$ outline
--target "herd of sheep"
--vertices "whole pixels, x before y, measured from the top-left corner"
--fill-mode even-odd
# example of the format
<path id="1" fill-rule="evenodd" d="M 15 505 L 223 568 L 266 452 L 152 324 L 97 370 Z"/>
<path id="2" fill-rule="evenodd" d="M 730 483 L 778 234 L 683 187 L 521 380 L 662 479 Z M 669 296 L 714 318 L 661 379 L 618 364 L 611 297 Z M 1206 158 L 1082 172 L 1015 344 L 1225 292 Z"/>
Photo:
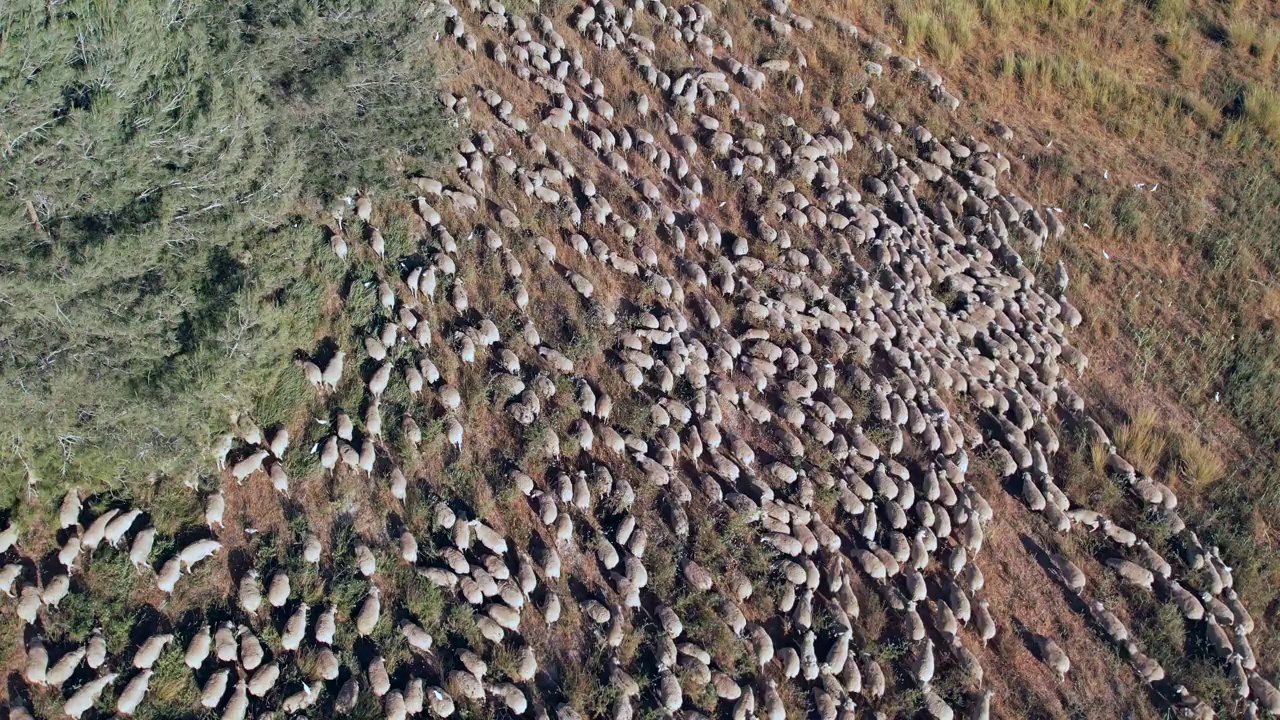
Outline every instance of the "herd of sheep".
<path id="1" fill-rule="evenodd" d="M 978 457 L 1052 531 L 1105 537 L 1095 561 L 1132 593 L 1151 593 L 1202 628 L 1245 717 L 1280 716 L 1280 692 L 1262 676 L 1248 640 L 1255 622 L 1234 592 L 1231 567 L 1179 519 L 1175 493 L 1126 462 L 1069 382 L 1088 361 L 1065 337 L 1082 319 L 1066 298 L 1066 268 L 1043 280 L 1023 261 L 1066 234 L 1060 217 L 998 186 L 1010 162 L 982 139 L 942 137 L 876 106 L 875 83 L 915 82 L 947 112 L 961 105 L 938 75 L 839 18 L 812 19 L 770 0 L 741 28 L 720 23 L 703 2 L 601 0 L 526 19 L 492 0 L 456 8 L 443 1 L 445 53 L 465 54 L 465 68 L 441 99 L 469 137 L 455 147 L 452 170 L 413 179 L 407 201 L 356 195 L 335 213 L 327 241 L 345 262 L 373 264 L 378 331 L 300 363 L 307 380 L 329 404 L 331 422 L 307 423 L 301 448 L 284 427 L 265 432 L 245 413 L 210 448 L 224 490 L 204 495 L 206 537 L 158 555 L 146 508 L 117 508 L 90 518 L 75 490 L 63 499 L 55 565 L 15 558 L 0 570 L 0 586 L 28 631 L 23 676 L 28 693 L 56 693 L 64 714 L 143 712 L 156 659 L 177 647 L 199 688 L 199 708 L 223 718 L 352 714 L 368 693 L 387 720 L 419 716 L 579 718 L 592 713 L 537 681 L 547 657 L 523 639 L 528 627 L 574 622 L 611 658 L 598 682 L 610 689 L 604 717 L 881 718 L 886 692 L 916 692 L 915 711 L 940 720 L 1000 714 L 975 649 L 1009 628 L 983 596 L 982 548 L 994 513 L 972 471 Z M 480 518 L 455 502 L 429 501 L 427 529 L 359 540 L 350 551 L 359 574 L 374 581 L 387 562 L 404 564 L 455 604 L 473 608 L 478 643 L 445 642 L 375 584 L 353 607 L 310 606 L 293 591 L 288 570 L 236 576 L 227 600 L 240 622 L 207 623 L 181 635 L 157 631 L 136 647 L 108 647 L 102 635 L 52 654 L 39 634 L 100 546 L 118 548 L 166 594 L 200 563 L 224 561 L 220 537 L 230 484 L 267 482 L 287 497 L 286 453 L 314 453 L 324 475 L 348 474 L 387 488 L 398 503 L 422 502 L 433 480 L 410 469 L 388 435 L 454 463 L 478 427 L 460 389 L 462 372 L 488 378 L 483 401 L 538 468 L 511 467 L 490 482 L 513 487 L 539 525 L 524 544 L 504 533 L 501 514 Z M 1108 450 L 1107 471 L 1139 507 L 1171 526 L 1179 556 L 1166 559 L 1134 531 L 1086 507 L 1053 472 L 1063 430 Z M 1134 631 L 1090 591 L 1084 570 L 1054 553 L 1045 572 L 1080 600 L 1095 628 L 1181 718 L 1216 715 L 1144 652 Z M 870 82 L 846 107 L 821 107 L 806 98 L 807 34 L 837 32 Z M 707 506 L 741 520 L 771 558 L 767 574 L 712 569 L 686 541 Z M 680 593 L 713 596 L 717 615 L 751 659 L 746 673 L 689 639 L 677 602 L 652 591 L 650 573 L 673 566 Z M 609 344 L 594 358 L 546 344 L 528 308 L 549 285 L 564 285 L 562 313 L 592 318 Z M 906 658 L 889 667 L 857 644 L 855 633 L 867 592 L 891 615 Z M 390 667 L 380 653 L 358 661 L 338 639 L 375 637 L 389 623 L 422 662 Z M 385 218 L 409 217 L 418 246 L 410 258 L 386 258 Z M 461 270 L 496 258 L 503 296 L 479 298 Z M 1053 636 L 1030 634 L 1036 656 L 1063 679 L 1073 662 Z M 380 397 L 398 382 L 428 410 L 384 420 Z M 316 566 L 334 548 L 310 533 L 296 540 L 302 562 Z M 611 423 L 622 395 L 644 412 L 640 429 Z M 361 408 L 338 407 L 334 391 L 348 381 L 364 384 Z M 763 59 L 736 50 L 734 32 L 780 50 Z M 0 548 L 12 559 L 24 540 L 11 528 L 0 534 Z M 941 692 L 933 682 L 944 666 L 962 682 Z M 640 628 L 651 628 L 637 653 L 620 650 Z M 31 717 L 30 705 L 14 695 L 10 717 Z M 503 673 L 490 668 L 497 653 L 516 658 Z M 797 119 L 768 103 L 785 95 Z M 306 652 L 304 669 L 277 681 Z M 630 82 L 610 86 L 617 67 Z M 432 444 L 428 424 L 448 441 Z"/>

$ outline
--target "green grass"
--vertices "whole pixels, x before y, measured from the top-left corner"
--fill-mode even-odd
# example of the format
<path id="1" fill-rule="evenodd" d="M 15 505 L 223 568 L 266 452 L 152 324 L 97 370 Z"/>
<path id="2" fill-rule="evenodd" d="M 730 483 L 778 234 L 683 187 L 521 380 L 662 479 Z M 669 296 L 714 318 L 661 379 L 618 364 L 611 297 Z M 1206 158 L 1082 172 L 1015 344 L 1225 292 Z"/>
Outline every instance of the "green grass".
<path id="1" fill-rule="evenodd" d="M 86 564 L 81 581 L 90 592 L 71 592 L 62 602 L 58 610 L 49 612 L 45 632 L 51 640 L 85 644 L 95 629 L 100 627 L 110 653 L 124 652 L 129 646 L 129 637 L 133 627 L 134 615 L 130 598 L 138 584 L 140 577 L 124 553 L 101 549 L 91 563 Z"/>
<path id="2" fill-rule="evenodd" d="M 418 623 L 429 632 L 435 632 L 441 624 L 445 611 L 445 600 L 441 589 L 406 569 L 402 576 L 400 589 L 405 607 Z"/>
<path id="3" fill-rule="evenodd" d="M 184 663 L 185 650 L 179 642 L 169 645 L 153 667 L 153 673 L 144 702 L 140 706 L 137 716 L 146 720 L 164 720 L 190 717 L 197 707 L 200 695 L 193 673 Z"/>
<path id="4" fill-rule="evenodd" d="M 0 9 L 6 51 L 0 58 L 0 176 L 5 210 L 0 216 L 4 278 L 0 285 L 7 359 L 0 371 L 0 501 L 10 505 L 23 493 L 28 466 L 40 477 L 42 490 L 58 494 L 73 482 L 94 487 L 155 472 L 187 476 L 209 464 L 202 451 L 230 409 L 256 410 L 265 424 L 287 421 L 307 391 L 288 359 L 295 350 L 308 348 L 320 319 L 322 288 L 342 277 L 302 207 L 356 187 L 384 187 L 393 181 L 388 160 L 410 170 L 432 162 L 448 133 L 432 88 L 433 22 L 424 22 L 406 0 L 355 0 L 346 23 L 332 23 L 312 3 L 203 2 L 163 5 L 134 0 L 110 5 L 78 0 L 49 7 L 21 0 Z M 410 249 L 404 231 L 390 227 L 389 244 L 397 252 Z"/>

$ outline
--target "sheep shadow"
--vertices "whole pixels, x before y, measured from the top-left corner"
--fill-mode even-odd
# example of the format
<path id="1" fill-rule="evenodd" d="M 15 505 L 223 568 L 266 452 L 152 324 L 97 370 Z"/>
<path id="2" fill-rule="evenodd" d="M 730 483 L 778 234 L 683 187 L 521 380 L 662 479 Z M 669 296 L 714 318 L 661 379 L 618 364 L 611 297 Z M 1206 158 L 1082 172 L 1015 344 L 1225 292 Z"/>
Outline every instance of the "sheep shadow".
<path id="1" fill-rule="evenodd" d="M 1053 564 L 1048 552 L 1029 536 L 1021 533 L 1020 539 L 1024 549 L 1036 562 L 1062 592 L 1063 597 L 1069 608 L 1078 615 L 1089 617 L 1088 608 L 1083 599 L 1064 585 Z"/>

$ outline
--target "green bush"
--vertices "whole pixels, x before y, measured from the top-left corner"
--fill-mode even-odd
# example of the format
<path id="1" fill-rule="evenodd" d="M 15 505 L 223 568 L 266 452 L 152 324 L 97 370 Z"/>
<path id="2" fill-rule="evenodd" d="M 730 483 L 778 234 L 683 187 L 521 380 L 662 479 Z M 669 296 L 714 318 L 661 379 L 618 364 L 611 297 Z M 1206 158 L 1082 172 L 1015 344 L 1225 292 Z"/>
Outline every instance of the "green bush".
<path id="1" fill-rule="evenodd" d="M 292 397 L 298 390 L 290 355 L 309 346 L 320 319 L 325 280 L 339 271 L 314 229 L 315 209 L 353 188 L 388 188 L 394 166 L 408 171 L 432 160 L 449 130 L 434 94 L 430 47 L 437 25 L 411 0 L 311 0 L 163 3 L 17 0 L 0 8 L 0 306 L 0 454 L 10 455 L 0 475 L 0 505 L 8 505 L 26 489 L 27 472 L 42 480 L 41 489 L 99 483 L 150 472 L 187 473 L 210 464 L 198 455 L 229 409 L 249 409 L 279 386 Z M 285 419 L 275 406 L 269 419 Z"/>

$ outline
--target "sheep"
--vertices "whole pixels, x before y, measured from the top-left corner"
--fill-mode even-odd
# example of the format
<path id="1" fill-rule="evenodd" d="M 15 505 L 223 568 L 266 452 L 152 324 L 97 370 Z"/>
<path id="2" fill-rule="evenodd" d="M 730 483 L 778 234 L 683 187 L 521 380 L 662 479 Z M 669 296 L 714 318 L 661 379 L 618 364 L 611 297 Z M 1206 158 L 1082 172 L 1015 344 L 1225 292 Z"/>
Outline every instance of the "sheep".
<path id="1" fill-rule="evenodd" d="M 201 691 L 200 706 L 210 710 L 216 708 L 221 701 L 226 692 L 230 670 L 222 669 L 213 673 L 206 681 Z"/>
<path id="2" fill-rule="evenodd" d="M 243 484 L 244 480 L 251 476 L 262 468 L 263 462 L 269 455 L 269 451 L 265 450 L 258 450 L 238 462 L 231 468 L 231 472 L 238 484 Z"/>
<path id="3" fill-rule="evenodd" d="M 177 556 L 184 571 L 190 571 L 198 563 L 214 554 L 222 548 L 222 543 L 211 539 L 206 539 L 193 542 L 180 550 Z"/>
<path id="4" fill-rule="evenodd" d="M 158 659 L 165 646 L 175 638 L 170 632 L 151 636 L 140 645 L 134 656 L 132 664 L 136 669 L 150 669 Z"/>
<path id="5" fill-rule="evenodd" d="M 200 627 L 188 644 L 184 656 L 184 663 L 193 670 L 199 670 L 210 653 L 212 642 L 212 637 L 209 627 L 205 625 Z"/>
<path id="6" fill-rule="evenodd" d="M 1132 547 L 1137 541 L 1137 537 L 1130 531 L 1115 524 L 1111 520 L 1103 519 L 1099 525 L 1104 534 L 1114 542 L 1125 547 Z"/>
<path id="7" fill-rule="evenodd" d="M 91 669 L 97 669 L 105 662 L 106 656 L 106 646 L 100 628 L 95 628 L 86 646 L 84 657 L 86 665 Z"/>
<path id="8" fill-rule="evenodd" d="M 1222 659 L 1226 659 L 1236 652 L 1230 637 L 1220 625 L 1217 619 L 1212 613 L 1204 617 L 1205 625 L 1205 637 L 1213 653 Z"/>
<path id="9" fill-rule="evenodd" d="M 205 523 L 211 531 L 216 524 L 219 528 L 224 527 L 223 521 L 223 517 L 225 510 L 225 498 L 221 492 L 217 492 L 212 494 L 207 498 L 205 508 Z"/>
<path id="10" fill-rule="evenodd" d="M 78 489 L 73 488 L 66 493 L 59 509 L 59 530 L 65 529 L 77 526 L 82 507 Z M 230 435 L 224 435 L 225 441 L 220 441 L 215 447 L 213 451 L 218 464 L 218 469 L 222 469 L 225 464 L 225 456 L 231 449 L 232 439 Z M 225 450 L 221 447 L 225 444 Z"/>
<path id="11" fill-rule="evenodd" d="M 433 638 L 420 626 L 408 620 L 401 621 L 401 632 L 412 649 L 423 654 L 430 654 L 433 646 Z"/>
<path id="12" fill-rule="evenodd" d="M 1233 622 L 1247 634 L 1253 632 L 1254 626 L 1254 620 L 1239 598 L 1234 589 L 1228 589 L 1225 593 L 1226 603 L 1231 611 L 1233 616 Z"/>
<path id="13" fill-rule="evenodd" d="M 268 588 L 267 598 L 270 606 L 276 608 L 283 607 L 288 601 L 291 591 L 291 585 L 289 575 L 281 569 L 272 575 Z M 245 576 L 251 583 L 249 600 L 252 606 L 253 594 L 256 589 L 256 575 L 251 574 Z"/>
<path id="14" fill-rule="evenodd" d="M 1055 572 L 1063 584 L 1071 591 L 1078 594 L 1085 588 L 1086 578 L 1083 572 L 1073 563 L 1062 555 L 1055 553 L 1050 558 Z"/>
<path id="15" fill-rule="evenodd" d="M 68 575 L 64 574 L 59 574 L 47 582 L 41 594 L 41 601 L 46 607 L 57 609 L 60 603 L 68 594 L 70 590 L 70 579 Z"/>
<path id="16" fill-rule="evenodd" d="M 149 669 L 140 672 L 127 684 L 118 697 L 116 707 L 117 714 L 125 716 L 132 715 L 140 704 L 147 690 L 153 671 Z"/>
<path id="17" fill-rule="evenodd" d="M 326 365 L 323 370 L 322 375 L 322 383 L 330 390 L 335 390 L 342 377 L 345 360 L 345 351 L 338 350 Z"/>
<path id="18" fill-rule="evenodd" d="M 238 654 L 241 667 L 248 671 L 253 671 L 262 665 L 265 655 L 265 650 L 257 637 L 244 626 L 240 626 L 237 630 L 240 638 Z"/>
<path id="19" fill-rule="evenodd" d="M 286 651 L 295 651 L 300 647 L 305 634 L 309 606 L 305 602 L 300 604 L 298 608 L 286 623 L 280 639 L 282 649 Z"/>
<path id="20" fill-rule="evenodd" d="M 79 720 L 83 713 L 93 707 L 104 690 L 113 683 L 118 676 L 114 673 L 109 673 L 83 684 L 63 705 L 63 713 L 74 720 Z"/>
<path id="21" fill-rule="evenodd" d="M 82 648 L 74 648 L 66 653 L 47 670 L 45 677 L 45 685 L 56 689 L 60 688 L 71 678 L 86 655 L 86 650 Z"/>
<path id="22" fill-rule="evenodd" d="M 359 682 L 357 676 L 353 675 L 340 687 L 334 703 L 334 710 L 335 714 L 344 715 L 351 713 L 355 708 L 359 700 Z"/>
<path id="23" fill-rule="evenodd" d="M 322 645 L 331 645 L 336 631 L 336 607 L 330 605 L 325 612 L 319 614 L 315 623 L 313 632 L 315 641 Z"/>
<path id="24" fill-rule="evenodd" d="M 139 569 L 150 565 L 151 549 L 155 544 L 156 528 L 144 528 L 133 537 L 133 543 L 129 548 L 129 562 L 133 563 L 134 569 Z"/>
<path id="25" fill-rule="evenodd" d="M 1266 679 L 1256 673 L 1250 673 L 1248 679 L 1248 685 L 1252 695 L 1266 713 L 1274 717 L 1280 715 L 1280 691 Z"/>
<path id="26" fill-rule="evenodd" d="M 938 720 L 952 720 L 954 717 L 954 712 L 950 706 L 930 687 L 926 687 L 924 691 L 924 707 L 929 716 Z"/>
<path id="27" fill-rule="evenodd" d="M 214 632 L 214 653 L 218 660 L 222 662 L 227 662 L 235 660 L 237 656 L 237 646 L 235 639 L 234 630 L 229 623 L 224 623 Z"/>
<path id="28" fill-rule="evenodd" d="M 40 638 L 36 637 L 26 648 L 26 660 L 23 675 L 24 679 L 32 685 L 41 686 L 46 685 L 49 660 L 49 655 Z"/>
<path id="29" fill-rule="evenodd" d="M 1057 643 L 1047 636 L 1039 635 L 1034 635 L 1032 640 L 1040 660 L 1054 672 L 1058 675 L 1060 682 L 1065 680 L 1066 674 L 1070 671 L 1071 663 L 1069 658 Z"/>
<path id="30" fill-rule="evenodd" d="M 449 416 L 446 420 L 445 426 L 447 439 L 458 451 L 461 451 L 463 438 L 463 427 L 454 416 Z"/>
<path id="31" fill-rule="evenodd" d="M 1107 566 L 1115 570 L 1119 576 L 1127 582 L 1148 591 L 1152 589 L 1155 578 L 1154 574 L 1138 565 L 1127 560 L 1112 557 L 1104 561 Z"/>
<path id="32" fill-rule="evenodd" d="M 364 637 L 372 633 L 380 619 L 381 613 L 381 604 L 380 593 L 377 586 L 372 586 L 366 598 L 362 604 L 356 618 L 356 628 L 359 636 Z"/>
<path id="33" fill-rule="evenodd" d="M 266 695 L 273 689 L 281 671 L 277 663 L 273 662 L 258 667 L 248 679 L 248 690 L 249 694 L 260 698 Z"/>
<path id="34" fill-rule="evenodd" d="M 1189 620 L 1202 620 L 1205 616 L 1205 608 L 1195 596 L 1174 579 L 1164 585 L 1164 589 L 1182 614 Z"/>
<path id="35" fill-rule="evenodd" d="M 357 543 L 354 551 L 357 567 L 361 574 L 366 577 L 370 577 L 377 572 L 377 563 L 376 558 L 368 546 L 362 543 Z"/>

